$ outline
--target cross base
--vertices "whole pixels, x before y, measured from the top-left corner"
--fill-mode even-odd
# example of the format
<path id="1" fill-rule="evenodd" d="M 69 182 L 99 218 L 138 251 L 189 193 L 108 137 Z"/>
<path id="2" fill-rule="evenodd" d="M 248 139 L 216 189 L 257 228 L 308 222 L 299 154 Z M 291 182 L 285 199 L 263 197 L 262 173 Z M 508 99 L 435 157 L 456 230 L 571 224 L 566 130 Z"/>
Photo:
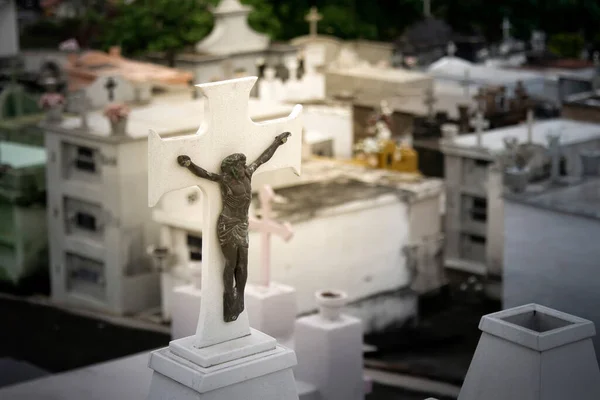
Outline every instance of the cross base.
<path id="1" fill-rule="evenodd" d="M 194 336 L 191 336 L 169 342 L 169 348 L 170 352 L 191 362 L 201 367 L 207 368 L 266 352 L 272 351 L 276 349 L 277 343 L 275 339 L 261 332 L 251 328 L 251 334 L 242 337 L 199 349 L 193 346 Z"/>
<path id="2" fill-rule="evenodd" d="M 236 399 L 259 400 L 298 400 L 297 390 L 292 369 L 297 363 L 295 355 L 293 351 L 277 345 L 273 350 L 268 351 L 205 368 L 180 357 L 172 352 L 171 348 L 165 348 L 152 352 L 149 361 L 149 367 L 154 370 L 149 391 L 148 400 L 166 400 L 170 399 L 187 400 L 227 400 Z M 190 340 L 188 350 L 194 351 Z"/>

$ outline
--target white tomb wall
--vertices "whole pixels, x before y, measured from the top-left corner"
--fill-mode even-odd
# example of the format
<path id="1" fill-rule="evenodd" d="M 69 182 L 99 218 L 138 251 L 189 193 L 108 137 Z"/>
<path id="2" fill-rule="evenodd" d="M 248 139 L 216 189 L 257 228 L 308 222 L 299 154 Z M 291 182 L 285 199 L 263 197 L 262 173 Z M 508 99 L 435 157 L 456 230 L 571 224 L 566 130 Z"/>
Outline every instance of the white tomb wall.
<path id="1" fill-rule="evenodd" d="M 130 82 L 118 75 L 112 76 L 104 76 L 100 77 L 84 89 L 85 95 L 89 100 L 91 108 L 94 109 L 102 108 L 110 103 L 117 103 L 121 102 L 128 103 L 135 101 L 135 91 L 134 84 Z M 106 86 L 110 79 L 115 83 L 112 100 L 106 87 Z M 73 106 L 77 107 L 78 105 Z"/>
<path id="2" fill-rule="evenodd" d="M 45 129 L 46 148 L 50 156 L 47 168 L 52 297 L 56 302 L 93 308 L 120 314 L 140 311 L 158 305 L 158 279 L 156 273 L 151 271 L 149 260 L 145 258 L 145 241 L 153 240 L 156 225 L 152 225 L 147 207 L 141 207 L 139 196 L 132 195 L 132 191 L 144 186 L 143 176 L 147 168 L 147 147 L 145 141 L 135 141 L 126 143 L 99 141 L 90 136 L 76 137 Z"/>
<path id="3" fill-rule="evenodd" d="M 9 1 L 0 2 L 0 58 L 17 56 L 19 52 L 19 44 L 16 2 L 13 0 L 7 0 Z"/>
<path id="4" fill-rule="evenodd" d="M 351 114 L 350 109 L 334 107 L 306 106 L 304 114 L 304 126 L 307 131 L 312 131 L 319 132 L 333 139 L 334 157 L 344 159 L 348 159 L 352 157 L 353 134 Z"/>
<path id="5" fill-rule="evenodd" d="M 408 286 L 410 282 L 410 276 L 406 268 L 401 248 L 408 242 L 409 232 L 406 205 L 394 199 L 380 199 L 351 204 L 354 210 L 343 211 L 343 207 L 307 221 L 294 223 L 294 236 L 293 243 L 288 244 L 276 238 L 272 240 L 271 267 L 271 280 L 292 286 L 296 289 L 299 314 L 317 309 L 313 294 L 318 290 L 327 287 L 343 290 L 349 294 L 349 301 L 353 301 L 379 293 Z M 257 276 L 260 263 L 260 235 L 251 231 L 250 235 L 249 266 L 249 281 L 253 282 Z"/>

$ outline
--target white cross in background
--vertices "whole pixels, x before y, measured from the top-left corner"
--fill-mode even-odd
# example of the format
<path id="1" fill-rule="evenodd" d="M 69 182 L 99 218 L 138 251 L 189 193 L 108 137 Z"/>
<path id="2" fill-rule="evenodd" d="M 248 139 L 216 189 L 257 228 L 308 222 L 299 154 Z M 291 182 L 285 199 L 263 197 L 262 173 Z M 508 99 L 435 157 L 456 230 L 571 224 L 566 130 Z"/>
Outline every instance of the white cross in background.
<path id="1" fill-rule="evenodd" d="M 115 98 L 115 94 L 114 92 L 118 84 L 114 79 L 113 77 L 109 77 L 106 82 L 104 86 L 107 91 L 108 96 L 108 100 L 112 102 Z"/>
<path id="2" fill-rule="evenodd" d="M 305 20 L 310 23 L 309 24 L 309 28 L 310 36 L 317 36 L 317 28 L 318 22 L 322 20 L 322 15 L 318 13 L 318 11 L 317 7 L 312 6 L 314 7 L 311 7 L 309 13 L 306 15 Z"/>
<path id="3" fill-rule="evenodd" d="M 483 112 L 479 109 L 476 113 L 476 116 L 472 123 L 476 131 L 477 139 L 477 146 L 480 147 L 482 146 L 482 136 L 483 130 L 488 128 L 489 126 L 489 121 L 485 120 L 483 116 Z"/>
<path id="4" fill-rule="evenodd" d="M 532 143 L 533 141 L 533 133 L 534 117 L 534 113 L 532 108 L 527 109 L 527 133 L 528 143 Z"/>
<path id="5" fill-rule="evenodd" d="M 264 185 L 259 192 L 259 196 L 261 207 L 258 211 L 260 212 L 260 218 L 250 217 L 249 221 L 251 230 L 257 231 L 261 233 L 261 276 L 259 282 L 260 286 L 268 287 L 270 284 L 270 252 L 271 235 L 274 234 L 281 237 L 285 242 L 289 241 L 293 236 L 292 226 L 287 222 L 279 223 L 273 219 L 273 213 L 271 203 L 278 199 L 270 185 Z"/>
<path id="6" fill-rule="evenodd" d="M 148 197 L 150 207 L 154 206 L 165 193 L 197 185 L 203 193 L 202 290 L 202 302 L 193 347 L 202 348 L 242 337 L 250 334 L 247 310 L 242 311 L 233 322 L 224 322 L 224 276 L 225 261 L 217 235 L 217 222 L 223 206 L 219 183 L 197 177 L 178 163 L 178 155 L 188 155 L 192 161 L 211 175 L 219 174 L 221 163 L 224 158 L 234 153 L 244 153 L 249 163 L 257 159 L 274 141 L 275 137 L 285 132 L 291 132 L 289 139 L 274 154 L 270 160 L 258 168 L 256 173 L 289 168 L 300 174 L 302 139 L 302 106 L 296 105 L 289 117 L 255 124 L 248 115 L 248 104 L 250 92 L 256 81 L 256 76 L 196 85 L 206 98 L 206 110 L 203 124 L 196 134 L 163 139 L 151 130 L 148 141 Z"/>
<path id="7" fill-rule="evenodd" d="M 471 82 L 470 77 L 470 70 L 467 68 L 465 68 L 464 77 L 462 84 L 463 85 L 465 97 L 466 97 L 468 101 L 470 97 L 470 86 Z"/>

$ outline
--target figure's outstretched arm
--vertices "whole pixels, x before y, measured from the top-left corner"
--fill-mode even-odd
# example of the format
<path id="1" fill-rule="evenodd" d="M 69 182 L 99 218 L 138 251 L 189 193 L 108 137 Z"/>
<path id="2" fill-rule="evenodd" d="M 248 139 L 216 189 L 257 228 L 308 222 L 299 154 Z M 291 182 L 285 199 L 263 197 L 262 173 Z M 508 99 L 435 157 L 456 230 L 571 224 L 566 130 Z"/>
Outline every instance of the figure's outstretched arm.
<path id="1" fill-rule="evenodd" d="M 179 165 L 186 168 L 190 171 L 195 175 L 201 178 L 213 181 L 214 182 L 220 182 L 221 178 L 221 175 L 209 172 L 198 166 L 192 162 L 189 156 L 185 155 L 177 156 L 177 161 Z"/>
<path id="2" fill-rule="evenodd" d="M 272 144 L 251 164 L 248 167 L 248 171 L 252 174 L 263 164 L 267 162 L 271 159 L 278 147 L 285 143 L 290 135 L 291 137 L 291 132 L 284 132 L 276 137 Z"/>

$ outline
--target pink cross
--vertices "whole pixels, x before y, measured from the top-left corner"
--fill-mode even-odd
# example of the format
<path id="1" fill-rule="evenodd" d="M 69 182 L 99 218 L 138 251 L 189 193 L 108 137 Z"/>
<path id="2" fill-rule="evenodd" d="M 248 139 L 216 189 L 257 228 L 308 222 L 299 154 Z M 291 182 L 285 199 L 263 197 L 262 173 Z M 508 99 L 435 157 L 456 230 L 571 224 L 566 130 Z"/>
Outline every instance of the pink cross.
<path id="1" fill-rule="evenodd" d="M 260 285 L 267 287 L 270 285 L 270 242 L 271 234 L 275 234 L 281 237 L 285 242 L 289 241 L 293 236 L 292 226 L 287 222 L 279 223 L 273 219 L 273 214 L 271 204 L 276 197 L 272 187 L 268 185 L 264 185 L 259 192 L 259 197 L 261 206 L 260 210 L 260 218 L 253 217 L 249 217 L 249 228 L 254 231 L 259 231 L 261 234 L 261 244 L 262 252 L 261 256 L 262 262 Z"/>

